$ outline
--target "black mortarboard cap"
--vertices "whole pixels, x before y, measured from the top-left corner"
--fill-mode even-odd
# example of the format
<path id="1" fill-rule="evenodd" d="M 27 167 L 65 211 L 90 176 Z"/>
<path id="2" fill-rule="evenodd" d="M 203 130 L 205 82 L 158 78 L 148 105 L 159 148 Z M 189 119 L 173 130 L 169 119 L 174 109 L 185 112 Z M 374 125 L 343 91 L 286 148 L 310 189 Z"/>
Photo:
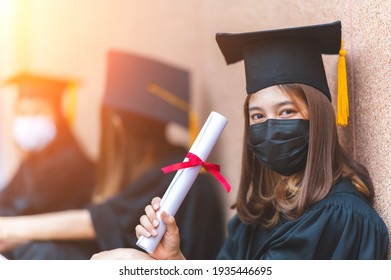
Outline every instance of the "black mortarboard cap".
<path id="1" fill-rule="evenodd" d="M 66 89 L 70 82 L 65 79 L 39 74 L 35 74 L 27 72 L 22 72 L 6 80 L 4 84 L 13 84 L 18 86 L 18 94 L 19 98 L 28 97 L 42 98 L 52 102 L 52 103 L 60 106 L 63 95 Z"/>
<path id="2" fill-rule="evenodd" d="M 43 74 L 39 74 L 30 72 L 22 72 L 11 77 L 4 82 L 5 85 L 12 84 L 18 86 L 18 98 L 40 98 L 48 101 L 55 108 L 56 112 L 63 114 L 71 125 L 74 119 L 76 103 L 76 95 L 77 81 L 75 80 Z M 63 99 L 66 94 L 66 101 Z"/>
<path id="3" fill-rule="evenodd" d="M 130 53 L 121 51 L 112 50 L 108 52 L 106 85 L 103 103 L 104 105 L 114 109 L 139 114 L 157 121 L 166 123 L 170 122 L 174 122 L 187 127 L 189 119 L 189 72 L 161 61 Z"/>
<path id="4" fill-rule="evenodd" d="M 337 21 L 332 23 L 300 27 L 234 34 L 230 33 L 220 33 L 216 34 L 216 40 L 226 60 L 227 64 L 235 63 L 243 59 L 245 65 L 246 83 L 247 93 L 251 94 L 270 86 L 279 84 L 296 83 L 300 83 L 312 86 L 323 92 L 331 101 L 331 97 L 327 81 L 322 58 L 322 54 L 338 54 L 341 46 L 341 22 Z"/>

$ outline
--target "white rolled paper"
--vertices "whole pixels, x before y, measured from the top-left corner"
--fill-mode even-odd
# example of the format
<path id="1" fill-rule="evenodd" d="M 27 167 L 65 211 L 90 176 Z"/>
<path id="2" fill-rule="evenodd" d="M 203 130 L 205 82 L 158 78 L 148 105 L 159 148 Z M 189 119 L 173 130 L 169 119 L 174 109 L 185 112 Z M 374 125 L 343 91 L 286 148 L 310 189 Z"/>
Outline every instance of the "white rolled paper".
<path id="1" fill-rule="evenodd" d="M 161 200 L 160 207 L 157 213 L 157 216 L 159 220 L 159 225 L 157 228 L 158 236 L 148 237 L 141 236 L 135 244 L 149 253 L 153 253 L 164 234 L 166 230 L 166 225 L 160 220 L 160 212 L 164 211 L 170 215 L 175 216 L 176 213 L 190 189 L 199 173 L 202 166 L 196 166 L 178 170 Z M 215 112 L 211 112 L 189 151 L 191 153 L 199 157 L 202 161 L 206 161 L 206 160 L 226 125 L 228 121 L 225 117 Z M 189 160 L 185 158 L 184 162 Z"/>

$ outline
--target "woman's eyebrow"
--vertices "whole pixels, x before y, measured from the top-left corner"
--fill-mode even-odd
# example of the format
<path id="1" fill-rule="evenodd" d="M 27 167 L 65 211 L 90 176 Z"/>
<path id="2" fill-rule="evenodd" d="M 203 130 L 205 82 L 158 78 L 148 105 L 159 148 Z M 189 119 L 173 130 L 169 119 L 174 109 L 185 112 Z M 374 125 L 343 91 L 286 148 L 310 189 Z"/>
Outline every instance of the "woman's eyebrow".
<path id="1" fill-rule="evenodd" d="M 260 111 L 263 109 L 261 107 L 257 106 L 251 106 L 251 108 L 250 106 L 248 110 L 249 112 L 254 111 Z"/>
<path id="2" fill-rule="evenodd" d="M 288 105 L 292 105 L 296 104 L 292 101 L 288 100 L 281 102 L 275 105 L 275 107 L 278 107 Z"/>
<path id="3" fill-rule="evenodd" d="M 294 105 L 296 104 L 292 101 L 290 100 L 286 100 L 284 101 L 283 101 L 274 105 L 273 107 L 276 108 L 283 106 L 290 105 Z M 262 107 L 258 106 L 250 106 L 248 110 L 249 112 L 257 110 L 258 111 L 262 111 L 263 109 Z"/>

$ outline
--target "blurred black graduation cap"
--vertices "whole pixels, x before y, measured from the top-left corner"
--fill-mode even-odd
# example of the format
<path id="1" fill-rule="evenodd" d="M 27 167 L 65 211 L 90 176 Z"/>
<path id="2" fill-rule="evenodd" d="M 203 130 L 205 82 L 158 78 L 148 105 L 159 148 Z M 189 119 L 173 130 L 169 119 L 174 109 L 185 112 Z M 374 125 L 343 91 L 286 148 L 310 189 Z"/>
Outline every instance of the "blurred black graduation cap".
<path id="1" fill-rule="evenodd" d="M 189 104 L 189 72 L 169 64 L 150 58 L 122 51 L 112 50 L 108 52 L 106 85 L 103 104 L 114 109 L 135 113 L 152 119 L 160 122 L 167 123 L 174 122 L 188 128 L 190 107 Z"/>
<path id="2" fill-rule="evenodd" d="M 29 72 L 21 72 L 11 77 L 4 82 L 5 85 L 12 84 L 18 86 L 18 98 L 38 98 L 43 99 L 52 104 L 56 112 L 62 112 L 69 122 L 73 121 L 75 109 L 76 97 L 76 92 L 77 82 L 72 79 L 67 79 L 44 74 L 40 74 Z M 64 97 L 66 94 L 66 103 L 64 107 Z"/>
<path id="3" fill-rule="evenodd" d="M 264 31 L 241 33 L 216 33 L 216 39 L 228 65 L 243 60 L 245 65 L 246 87 L 248 95 L 254 93 L 264 88 L 279 84 L 296 83 L 300 83 L 312 86 L 318 89 L 322 92 L 331 100 L 330 92 L 327 81 L 322 58 L 322 54 L 341 54 L 343 60 L 341 69 L 345 76 L 345 80 L 340 82 L 346 93 L 338 93 L 339 98 L 347 93 L 345 60 L 344 59 L 345 51 L 340 52 L 341 46 L 341 21 L 332 22 L 332 23 Z M 343 97 L 342 102 L 347 102 L 347 95 Z"/>

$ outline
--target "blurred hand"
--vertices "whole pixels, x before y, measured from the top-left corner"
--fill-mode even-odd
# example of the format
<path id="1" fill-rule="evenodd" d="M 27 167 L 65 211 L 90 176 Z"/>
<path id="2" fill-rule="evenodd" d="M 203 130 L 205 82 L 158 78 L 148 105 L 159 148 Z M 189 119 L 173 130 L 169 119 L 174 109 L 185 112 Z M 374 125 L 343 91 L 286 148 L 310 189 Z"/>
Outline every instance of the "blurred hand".
<path id="1" fill-rule="evenodd" d="M 108 250 L 110 251 L 105 251 L 95 254 L 91 257 L 91 260 L 153 260 L 153 258 L 148 254 L 139 250 L 130 248 L 118 248 L 120 249 Z"/>
<path id="2" fill-rule="evenodd" d="M 167 227 L 166 231 L 156 249 L 151 255 L 155 259 L 163 260 L 170 259 L 185 259 L 180 249 L 180 239 L 179 230 L 176 224 L 175 218 L 169 215 L 163 211 L 160 216 L 160 217 L 163 222 Z M 135 230 L 137 238 L 141 236 L 149 237 L 158 235 L 156 229 L 159 225 L 159 221 L 155 213 L 159 210 L 161 198 L 156 197 L 152 200 L 151 205 L 146 206 L 145 211 L 146 214 L 140 218 L 140 224 L 136 226 Z"/>
<path id="3" fill-rule="evenodd" d="M 21 238 L 17 238 L 12 234 L 13 230 L 13 226 L 19 221 L 13 221 L 13 217 L 0 217 L 0 252 L 4 252 L 12 249 L 26 242 L 26 241 L 19 239 Z"/>

